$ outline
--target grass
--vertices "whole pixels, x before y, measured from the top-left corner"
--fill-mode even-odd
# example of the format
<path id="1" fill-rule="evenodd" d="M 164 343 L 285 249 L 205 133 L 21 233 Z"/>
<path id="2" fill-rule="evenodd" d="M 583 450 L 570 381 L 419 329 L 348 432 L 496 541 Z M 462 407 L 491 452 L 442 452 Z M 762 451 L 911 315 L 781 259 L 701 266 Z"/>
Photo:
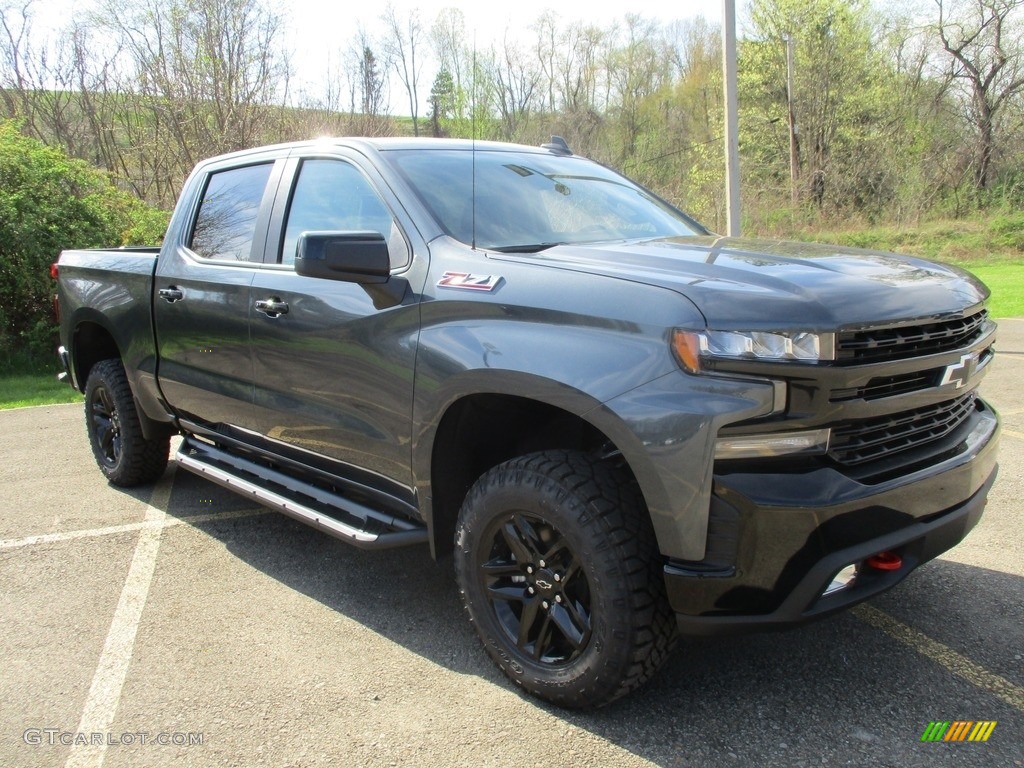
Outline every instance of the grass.
<path id="1" fill-rule="evenodd" d="M 16 373 L 0 375 L 0 410 L 30 406 L 82 402 L 82 395 L 65 383 L 58 381 L 53 373 Z"/>
<path id="2" fill-rule="evenodd" d="M 838 229 L 807 228 L 791 233 L 792 238 L 915 255 L 972 269 L 980 265 L 1024 264 L 1024 213 L 1012 213 L 954 220 L 937 220 L 910 227 L 885 226 Z"/>
<path id="3" fill-rule="evenodd" d="M 822 230 L 808 229 L 793 234 L 800 239 L 908 254 L 927 258 L 967 269 L 983 281 L 992 292 L 989 308 L 994 318 L 1024 317 L 1024 213 L 1004 213 L 970 219 L 926 222 L 914 227 L 862 227 L 845 230 Z"/>
<path id="4" fill-rule="evenodd" d="M 996 318 L 1024 317 L 1024 261 L 1016 264 L 1002 264 L 971 266 L 966 267 L 986 284 L 992 292 L 989 308 L 992 316 Z"/>

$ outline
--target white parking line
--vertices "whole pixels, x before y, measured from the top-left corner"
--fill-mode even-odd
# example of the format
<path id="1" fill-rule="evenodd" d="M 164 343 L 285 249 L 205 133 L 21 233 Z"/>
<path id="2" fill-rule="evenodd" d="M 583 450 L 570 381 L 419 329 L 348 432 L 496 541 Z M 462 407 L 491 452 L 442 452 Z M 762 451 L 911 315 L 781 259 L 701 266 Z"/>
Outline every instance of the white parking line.
<path id="1" fill-rule="evenodd" d="M 164 528 L 185 524 L 193 526 L 203 523 L 275 513 L 266 507 L 251 508 L 177 518 L 166 514 L 175 475 L 171 471 L 154 489 L 142 521 L 119 525 L 35 535 L 14 539 L 0 539 L 0 550 L 10 550 L 45 544 L 85 539 L 138 531 L 140 535 L 127 576 L 84 707 L 77 734 L 87 734 L 87 739 L 73 744 L 64 768 L 101 768 L 105 758 L 107 736 L 118 708 L 121 694 L 131 660 L 135 638 L 154 572 L 162 532 Z M 92 734 L 101 735 L 94 744 Z"/>
<path id="2" fill-rule="evenodd" d="M 132 655 L 135 637 L 154 571 L 167 506 L 173 486 L 174 472 L 167 474 L 155 488 L 145 514 L 145 521 L 154 525 L 142 528 L 132 561 L 90 690 L 86 700 L 78 732 L 84 734 L 107 734 L 118 707 L 123 686 Z M 65 764 L 66 768 L 99 768 L 104 762 L 107 738 L 101 738 L 98 743 L 75 743 Z"/>
<path id="3" fill-rule="evenodd" d="M 33 536 L 0 541 L 0 549 L 11 549 L 39 544 L 102 536 L 131 531 L 141 531 L 127 576 L 84 707 L 77 734 L 101 735 L 100 739 L 74 742 L 64 768 L 101 768 L 105 759 L 107 735 L 118 709 L 121 694 L 131 660 L 136 635 L 154 572 L 163 528 L 185 523 L 190 524 L 270 513 L 269 509 L 264 508 L 199 515 L 183 519 L 167 517 L 166 510 L 173 487 L 174 472 L 170 472 L 155 486 L 142 522 L 116 526 Z"/>
<path id="4" fill-rule="evenodd" d="M 0 539 L 0 550 L 21 548 L 34 545 L 97 537 L 146 529 L 165 528 L 184 524 L 195 525 L 207 522 L 266 514 L 275 514 L 274 510 L 264 507 L 190 516 L 185 518 L 167 517 L 157 520 L 151 520 L 93 529 L 85 529 L 36 535 L 15 539 Z"/>
<path id="5" fill-rule="evenodd" d="M 983 667 L 965 656 L 870 605 L 862 604 L 851 610 L 859 619 L 879 629 L 923 655 L 975 686 L 999 698 L 1018 710 L 1024 712 L 1024 689 Z"/>

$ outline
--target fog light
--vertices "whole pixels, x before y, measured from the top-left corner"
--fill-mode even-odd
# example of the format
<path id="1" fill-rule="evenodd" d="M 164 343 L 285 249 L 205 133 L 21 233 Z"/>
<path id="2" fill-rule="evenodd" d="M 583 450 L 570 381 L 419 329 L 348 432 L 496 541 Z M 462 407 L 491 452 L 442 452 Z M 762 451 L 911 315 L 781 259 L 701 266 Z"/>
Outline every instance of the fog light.
<path id="1" fill-rule="evenodd" d="M 785 455 L 800 454 L 819 454 L 826 453 L 830 437 L 830 429 L 820 429 L 807 431 L 771 433 L 717 438 L 715 445 L 715 459 L 731 459 L 762 458 Z"/>
<path id="2" fill-rule="evenodd" d="M 826 596 L 840 591 L 850 587 L 854 584 L 857 574 L 858 568 L 857 564 L 852 564 L 845 567 L 834 576 L 832 581 L 822 594 Z"/>

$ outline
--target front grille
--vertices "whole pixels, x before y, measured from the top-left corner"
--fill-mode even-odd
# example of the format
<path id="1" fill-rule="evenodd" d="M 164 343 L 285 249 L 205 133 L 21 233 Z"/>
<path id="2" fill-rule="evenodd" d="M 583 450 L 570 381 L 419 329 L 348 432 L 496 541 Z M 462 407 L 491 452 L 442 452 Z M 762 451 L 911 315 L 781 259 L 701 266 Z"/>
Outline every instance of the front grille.
<path id="1" fill-rule="evenodd" d="M 836 339 L 836 362 L 841 365 L 861 364 L 910 358 L 956 350 L 966 346 L 980 336 L 987 323 L 988 310 L 982 310 L 971 316 L 952 320 L 914 325 L 908 325 L 839 332 Z"/>
<path id="2" fill-rule="evenodd" d="M 937 386 L 943 369 L 931 369 L 894 376 L 878 377 L 871 379 L 866 386 L 832 390 L 830 397 L 831 402 L 840 402 L 857 399 L 874 400 L 897 395 L 911 393 L 932 387 Z"/>
<path id="3" fill-rule="evenodd" d="M 976 393 L 972 391 L 958 399 L 895 414 L 839 425 L 833 429 L 833 436 L 828 456 L 838 463 L 847 466 L 855 466 L 912 449 L 947 436 L 965 421 L 975 409 Z"/>

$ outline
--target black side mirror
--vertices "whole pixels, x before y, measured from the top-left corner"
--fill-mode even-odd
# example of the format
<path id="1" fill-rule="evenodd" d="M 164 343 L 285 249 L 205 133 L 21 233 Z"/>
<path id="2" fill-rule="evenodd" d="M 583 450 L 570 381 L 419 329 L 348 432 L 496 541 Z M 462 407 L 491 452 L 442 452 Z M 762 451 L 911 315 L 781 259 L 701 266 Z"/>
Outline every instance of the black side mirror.
<path id="1" fill-rule="evenodd" d="M 361 231 L 339 231 L 335 232 L 303 232 L 299 238 L 294 266 L 296 273 L 305 276 L 364 284 L 377 284 L 386 283 L 390 275 L 390 260 L 388 247 L 383 235 L 377 232 Z"/>

